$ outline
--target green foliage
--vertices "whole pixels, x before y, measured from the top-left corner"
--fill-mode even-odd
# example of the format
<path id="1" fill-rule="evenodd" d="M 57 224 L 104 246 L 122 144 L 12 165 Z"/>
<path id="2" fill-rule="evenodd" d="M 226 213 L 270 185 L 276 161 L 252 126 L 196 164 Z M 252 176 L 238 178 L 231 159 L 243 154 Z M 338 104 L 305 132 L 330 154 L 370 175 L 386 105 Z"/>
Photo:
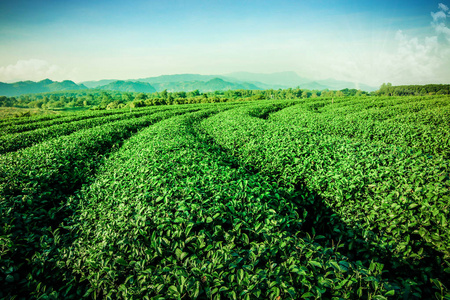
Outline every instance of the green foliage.
<path id="1" fill-rule="evenodd" d="M 70 134 L 77 131 L 121 120 L 131 119 L 154 113 L 162 109 L 147 109 L 130 112 L 125 111 L 101 112 L 96 112 L 72 116 L 64 118 L 57 118 L 54 120 L 39 122 L 33 122 L 29 124 L 17 125 L 11 125 L 1 128 L 1 132 L 6 134 L 0 136 L 0 153 L 5 153 L 15 151 L 23 148 L 28 147 L 40 142 L 57 137 Z"/>
<path id="2" fill-rule="evenodd" d="M 419 95 L 450 95 L 450 85 L 446 84 L 438 84 L 418 85 L 414 85 L 394 86 L 390 83 L 383 83 L 379 90 L 375 93 L 378 95 L 389 96 L 396 96 Z"/>
<path id="3" fill-rule="evenodd" d="M 190 92 L 170 92 L 166 89 L 162 89 L 158 92 L 151 92 L 155 89 L 137 88 L 128 87 L 131 86 L 149 85 L 147 83 L 129 82 L 122 81 L 109 84 L 103 88 L 84 90 L 44 93 L 23 95 L 16 97 L 0 96 L 0 107 L 23 107 L 48 109 L 79 108 L 88 108 L 96 110 L 112 109 L 122 107 L 137 107 L 161 105 L 172 105 L 202 103 L 216 103 L 221 102 L 285 99 L 289 100 L 303 98 L 358 96 L 368 95 L 369 93 L 354 89 L 344 89 L 340 91 L 318 90 L 309 90 L 297 88 L 261 90 L 251 86 L 227 85 L 219 79 L 206 82 L 197 82 L 205 85 L 201 93 L 198 88 L 183 87 Z"/>
<path id="4" fill-rule="evenodd" d="M 449 282 L 443 270 L 449 266 L 450 232 L 448 228 L 449 208 L 448 129 L 443 122 L 436 126 L 427 127 L 426 139 L 415 141 L 410 136 L 420 137 L 417 130 L 423 130 L 423 118 L 413 114 L 416 105 L 420 105 L 425 116 L 426 109 L 433 111 L 436 120 L 449 118 L 448 110 L 439 108 L 449 104 L 449 97 L 440 99 L 430 98 L 401 98 L 381 103 L 364 100 L 346 99 L 333 104 L 329 101 L 315 102 L 304 102 L 267 116 L 263 109 L 258 116 L 257 110 L 248 108 L 236 109 L 210 118 L 203 123 L 204 128 L 221 145 L 240 158 L 243 164 L 252 166 L 267 174 L 274 174 L 282 184 L 302 185 L 309 190 L 317 192 L 324 200 L 308 204 L 308 212 L 315 216 L 314 224 L 329 241 L 338 240 L 342 241 L 349 257 L 366 261 L 370 259 L 390 265 L 389 272 L 393 277 L 408 278 L 395 283 L 402 287 L 411 279 L 418 287 L 414 293 L 424 296 L 434 290 L 427 278 L 438 278 L 448 288 Z M 403 121 L 397 121 L 399 114 L 415 116 L 405 127 Z M 325 222 L 321 217 L 326 217 L 323 207 L 330 207 L 329 215 L 337 216 Z M 393 119 L 383 111 L 384 105 L 394 112 Z M 383 117 L 382 122 L 376 121 L 375 117 Z M 377 109 L 370 109 L 375 104 Z M 323 246 L 330 247 L 329 242 Z M 401 102 L 409 102 L 406 106 Z"/>
<path id="5" fill-rule="evenodd" d="M 145 103 L 175 103 L 177 99 L 219 102 L 225 96 L 258 99 L 253 102 L 210 103 L 82 112 L 78 114 L 31 117 L 0 122 L 2 153 L 0 159 L 0 298 L 77 299 L 84 298 L 129 299 L 388 299 L 449 298 L 450 247 L 449 210 L 450 191 L 449 166 L 449 96 L 405 97 L 381 97 L 341 96 L 352 91 L 333 92 L 332 98 L 301 98 L 304 92 L 299 90 L 219 93 L 205 95 L 160 93 L 156 96 L 126 94 L 125 99 Z M 264 100 L 283 94 L 287 95 L 284 100 Z M 109 94 L 98 94 L 105 99 L 115 99 Z"/>
<path id="6" fill-rule="evenodd" d="M 1 292 L 9 294 L 14 293 L 25 294 L 33 292 L 46 294 L 56 292 L 55 288 L 60 285 L 61 281 L 68 280 L 60 270 L 63 262 L 56 259 L 60 246 L 70 242 L 72 237 L 64 224 L 76 205 L 72 197 L 83 184 L 89 182 L 108 154 L 118 148 L 122 142 L 140 129 L 166 118 L 187 112 L 185 110 L 176 110 L 172 111 L 148 114 L 141 117 L 112 122 L 105 125 L 78 131 L 70 135 L 61 137 L 15 152 L 0 156 L 0 193 L 1 197 L 0 208 L 2 229 L 0 239 L 2 243 L 1 251 L 0 276 L 13 276 L 15 284 L 2 285 Z"/>
<path id="7" fill-rule="evenodd" d="M 20 112 L 14 115 L 14 117 L 20 118 L 25 117 L 29 117 L 31 116 L 31 112 L 30 111 L 26 111 L 24 112 Z"/>

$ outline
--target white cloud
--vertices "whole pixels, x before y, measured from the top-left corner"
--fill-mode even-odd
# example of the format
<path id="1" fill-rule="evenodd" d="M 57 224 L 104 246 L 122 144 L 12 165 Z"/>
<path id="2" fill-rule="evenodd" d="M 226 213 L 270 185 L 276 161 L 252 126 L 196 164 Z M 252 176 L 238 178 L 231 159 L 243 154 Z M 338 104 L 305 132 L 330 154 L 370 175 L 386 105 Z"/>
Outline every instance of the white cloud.
<path id="1" fill-rule="evenodd" d="M 7 82 L 12 82 L 24 80 L 28 80 L 37 81 L 42 80 L 47 78 L 55 80 L 59 80 L 66 79 L 67 73 L 65 70 L 58 66 L 50 63 L 44 60 L 34 59 L 30 59 L 28 60 L 20 60 L 15 64 L 11 64 L 7 66 L 0 67 L 0 81 Z"/>
<path id="2" fill-rule="evenodd" d="M 446 36 L 446 37 L 450 42 L 450 28 L 448 28 L 445 24 L 441 23 L 434 25 L 434 27 L 437 33 L 440 33 Z"/>
<path id="3" fill-rule="evenodd" d="M 441 20 L 442 19 L 444 19 L 445 20 L 447 16 L 446 15 L 444 11 L 439 11 L 435 13 L 433 12 L 431 12 L 431 16 L 432 16 L 434 22 L 437 22 Z"/>
<path id="4" fill-rule="evenodd" d="M 378 43 L 374 43 L 369 47 L 370 43 L 358 48 L 358 44 L 350 44 L 347 52 L 336 53 L 331 59 L 325 62 L 332 66 L 331 70 L 335 76 L 348 80 L 364 82 L 375 86 L 385 82 L 391 82 L 398 85 L 405 84 L 450 83 L 450 29 L 446 23 L 448 19 L 446 16 L 447 6 L 440 4 L 438 12 L 431 12 L 431 21 L 432 29 L 426 37 L 413 36 L 400 30 L 395 33 L 394 43 L 389 43 L 383 46 L 382 40 Z M 344 42 L 345 46 L 349 42 Z"/>
<path id="5" fill-rule="evenodd" d="M 435 33 L 422 39 L 415 37 L 411 37 L 405 34 L 400 30 L 396 33 L 397 49 L 395 52 L 385 57 L 386 65 L 390 70 L 389 74 L 391 79 L 395 84 L 419 83 L 446 83 L 450 82 L 450 75 L 449 71 L 450 61 L 450 29 L 446 24 L 446 16 L 445 12 L 448 11 L 448 7 L 440 2 L 438 12 L 431 12 L 432 20 L 431 24 Z"/>
<path id="6" fill-rule="evenodd" d="M 439 6 L 439 11 L 435 13 L 433 11 L 431 14 L 433 21 L 431 24 L 435 30 L 437 34 L 443 34 L 448 41 L 450 42 L 450 28 L 446 26 L 446 21 L 447 17 L 446 12 L 450 9 L 445 5 L 441 3 L 439 3 L 438 8 Z"/>
<path id="7" fill-rule="evenodd" d="M 398 48 L 397 52 L 394 56 L 393 59 L 399 62 L 394 70 L 397 74 L 414 80 L 415 81 L 424 83 L 427 82 L 432 83 L 435 79 L 435 74 L 440 65 L 440 49 L 437 37 L 436 36 L 426 37 L 424 41 L 420 41 L 417 37 L 411 38 L 403 34 L 403 31 L 398 31 L 396 37 L 398 44 Z"/>
<path id="8" fill-rule="evenodd" d="M 445 12 L 447 12 L 449 9 L 445 4 L 441 3 L 438 4 L 439 9 Z"/>

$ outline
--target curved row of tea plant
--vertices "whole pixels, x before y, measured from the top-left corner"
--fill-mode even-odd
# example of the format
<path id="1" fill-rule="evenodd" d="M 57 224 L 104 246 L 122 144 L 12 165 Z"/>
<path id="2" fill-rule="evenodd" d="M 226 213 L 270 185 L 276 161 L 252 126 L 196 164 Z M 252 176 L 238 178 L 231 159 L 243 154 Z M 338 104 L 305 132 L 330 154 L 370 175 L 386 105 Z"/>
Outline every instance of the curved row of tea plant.
<path id="1" fill-rule="evenodd" d="M 112 121 L 114 115 L 88 119 L 102 121 L 101 126 L 84 129 L 76 128 L 77 121 L 47 127 L 53 130 L 73 125 L 73 132 L 46 133 L 26 148 L 0 156 L 0 298 L 79 299 L 84 297 L 140 299 L 185 298 L 241 299 L 250 298 L 326 298 L 411 299 L 429 297 L 434 293 L 437 298 L 449 297 L 449 188 L 448 144 L 445 135 L 448 130 L 448 97 L 352 98 L 287 100 L 190 106 L 170 106 L 163 112 L 146 108 L 144 116 L 134 118 L 127 112 L 130 119 Z M 424 128 L 431 138 L 410 138 Z M 29 128 L 43 126 L 37 117 L 31 117 Z M 404 133 L 395 127 L 404 122 Z M 441 148 L 433 148 L 441 137 Z M 37 132 L 43 128 L 21 133 Z"/>
<path id="2" fill-rule="evenodd" d="M 304 109 L 292 108 L 284 112 L 271 116 L 272 120 L 293 124 L 326 134 L 357 138 L 363 141 L 378 141 L 387 144 L 393 144 L 403 147 L 417 148 L 429 154 L 443 156 L 450 159 L 450 126 L 448 126 L 450 119 L 450 97 L 446 96 L 438 99 L 432 98 L 418 99 L 414 102 L 410 101 L 405 104 L 394 105 L 395 102 L 391 99 L 383 107 L 382 101 L 367 100 L 363 101 L 357 101 L 348 106 L 348 100 L 343 103 L 337 103 L 331 104 L 331 101 L 322 101 L 322 107 L 311 109 L 309 103 L 303 105 Z"/>
<path id="3" fill-rule="evenodd" d="M 430 109 L 448 106 L 448 96 L 432 97 L 396 97 L 374 98 L 343 98 L 325 101 L 319 101 L 318 103 L 322 102 L 324 105 L 320 106 L 320 112 L 333 112 L 338 115 L 343 114 L 347 115 L 357 113 L 361 118 L 366 118 L 366 112 L 372 119 L 374 118 L 380 121 L 388 119 L 398 115 L 410 112 L 419 112 L 425 109 Z"/>
<path id="4" fill-rule="evenodd" d="M 181 107 L 189 108 L 196 107 L 202 107 L 202 104 L 197 104 L 195 105 L 162 106 L 160 106 L 137 108 L 133 108 L 133 110 L 122 109 L 94 111 L 85 111 L 76 113 L 55 115 L 51 117 L 44 118 L 44 116 L 38 119 L 30 118 L 23 120 L 12 119 L 7 122 L 0 123 L 0 135 L 19 133 L 60 124 L 73 122 L 93 118 L 97 118 L 120 114 L 147 112 L 153 112 L 172 109 L 178 109 Z"/>
<path id="5" fill-rule="evenodd" d="M 44 121 L 24 123 L 25 124 L 13 124 L 0 127 L 0 134 L 3 135 L 16 133 L 20 133 L 41 128 L 66 123 L 93 118 L 110 116 L 110 115 L 127 113 L 129 111 L 121 110 L 116 110 L 112 111 L 105 111 L 101 114 L 95 110 L 94 112 L 90 111 L 76 114 L 48 120 Z"/>
<path id="6" fill-rule="evenodd" d="M 50 139 L 55 138 L 85 129 L 122 120 L 137 118 L 166 110 L 168 109 L 164 109 L 155 108 L 151 109 L 139 110 L 134 112 L 128 113 L 115 114 L 101 117 L 84 119 L 60 124 L 24 132 L 0 136 L 0 154 L 16 151 Z M 189 108 L 183 108 L 189 110 L 198 109 L 194 107 Z M 180 107 L 175 110 L 181 109 Z"/>
<path id="7" fill-rule="evenodd" d="M 244 166 L 235 165 L 232 159 L 200 131 L 196 130 L 196 123 L 218 111 L 206 110 L 163 121 L 141 132 L 127 141 L 121 149 L 112 155 L 97 176 L 96 181 L 81 193 L 79 208 L 72 229 L 77 238 L 72 246 L 62 251 L 62 260 L 80 276 L 80 280 L 88 281 L 90 287 L 85 296 L 89 294 L 95 298 L 154 299 L 176 298 L 227 299 L 285 299 L 326 297 L 355 298 L 359 296 L 371 297 L 395 294 L 394 290 L 383 278 L 381 265 L 375 263 L 365 267 L 359 263 L 350 261 L 333 248 L 323 248 L 302 230 L 307 212 L 299 206 L 301 201 L 315 202 L 314 194 L 278 186 L 275 178 L 248 171 Z M 264 112 L 280 109 L 276 105 L 265 107 Z M 59 296 L 68 297 L 70 292 L 66 295 L 63 288 Z"/>
<path id="8" fill-rule="evenodd" d="M 29 117 L 23 118 L 8 118 L 0 119 L 0 128 L 6 127 L 12 125 L 20 125 L 30 123 L 46 121 L 50 120 L 69 116 L 73 116 L 78 114 L 81 112 L 71 112 L 71 113 L 49 114 L 37 115 L 33 115 Z"/>
<path id="9" fill-rule="evenodd" d="M 429 285 L 430 277 L 439 282 L 449 285 L 448 274 L 449 270 L 450 228 L 447 220 L 450 216 L 449 199 L 449 173 L 450 167 L 447 160 L 441 157 L 431 158 L 411 150 L 411 148 L 354 139 L 344 136 L 327 134 L 296 124 L 304 124 L 303 108 L 300 104 L 277 112 L 267 120 L 255 117 L 255 111 L 248 108 L 231 110 L 209 118 L 202 123 L 203 128 L 220 144 L 240 159 L 243 164 L 253 166 L 265 173 L 276 175 L 281 183 L 297 185 L 302 184 L 325 198 L 326 203 L 344 223 L 354 227 L 354 230 L 347 230 L 340 235 L 341 227 L 329 228 L 324 233 L 329 233 L 329 237 L 340 237 L 350 251 L 348 256 L 389 263 L 392 274 L 413 275 L 409 280 L 400 280 L 399 284 L 404 287 L 413 284 L 412 291 L 423 296 L 431 292 Z M 376 248 L 388 257 L 363 257 L 368 253 L 374 255 L 371 248 Z M 324 205 L 320 203 L 313 211 L 320 212 Z M 298 119 L 291 116 L 297 110 L 301 110 Z M 368 241 L 358 243 L 355 237 Z M 360 252 L 353 255 L 349 255 L 352 251 Z M 281 120 L 284 115 L 289 121 Z"/>
<path id="10" fill-rule="evenodd" d="M 57 241 L 70 239 L 70 235 L 59 225 L 67 220 L 73 212 L 74 206 L 70 196 L 92 179 L 97 169 L 104 161 L 106 156 L 120 147 L 121 143 L 139 130 L 164 119 L 189 111 L 185 109 L 167 111 L 132 119 L 113 122 L 92 128 L 78 131 L 70 135 L 60 137 L 16 152 L 0 155 L 0 258 L 0 278 L 1 276 L 0 298 L 17 294 L 27 296 L 43 283 L 48 284 L 53 283 L 57 285 L 65 278 L 50 270 L 56 264 L 55 257 L 59 251 Z"/>

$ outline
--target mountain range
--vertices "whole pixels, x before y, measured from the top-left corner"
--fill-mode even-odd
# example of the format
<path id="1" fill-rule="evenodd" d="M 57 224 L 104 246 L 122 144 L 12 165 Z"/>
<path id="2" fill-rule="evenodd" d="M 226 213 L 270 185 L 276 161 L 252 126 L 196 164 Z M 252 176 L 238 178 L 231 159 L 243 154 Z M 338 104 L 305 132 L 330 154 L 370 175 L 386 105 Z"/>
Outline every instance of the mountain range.
<path id="1" fill-rule="evenodd" d="M 77 84 L 73 81 L 67 80 L 59 82 L 46 79 L 38 82 L 28 81 L 22 81 L 10 84 L 6 83 L 0 82 L 0 96 L 18 96 L 23 94 L 27 94 L 42 93 L 59 91 L 80 90 L 87 89 L 87 87 L 82 84 Z"/>
<path id="2" fill-rule="evenodd" d="M 313 81 L 300 76 L 294 72 L 282 72 L 266 74 L 243 72 L 237 72 L 224 75 L 178 74 L 127 80 L 107 79 L 96 81 L 87 81 L 77 84 L 72 81 L 67 80 L 60 82 L 53 81 L 48 79 L 37 82 L 29 81 L 23 81 L 9 84 L 0 82 L 0 95 L 9 96 L 16 96 L 24 94 L 74 90 L 93 89 L 128 92 L 142 92 L 149 93 L 166 90 L 170 92 L 199 90 L 201 92 L 207 92 L 244 89 L 256 90 L 293 88 L 300 87 L 301 89 L 318 90 L 340 90 L 345 88 L 354 89 L 360 89 L 366 91 L 373 91 L 379 89 L 367 85 L 331 79 Z"/>

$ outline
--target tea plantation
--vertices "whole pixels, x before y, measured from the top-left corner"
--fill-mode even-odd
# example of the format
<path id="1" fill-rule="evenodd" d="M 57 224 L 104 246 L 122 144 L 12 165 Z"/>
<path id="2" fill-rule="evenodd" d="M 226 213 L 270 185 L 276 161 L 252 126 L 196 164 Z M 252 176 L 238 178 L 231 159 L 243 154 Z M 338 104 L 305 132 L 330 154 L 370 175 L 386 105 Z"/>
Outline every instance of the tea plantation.
<path id="1" fill-rule="evenodd" d="M 94 111 L 68 115 L 49 115 L 0 121 L 0 299 L 358 299 L 450 299 L 450 96 L 312 98 L 308 99 L 159 106 L 127 110 Z"/>

